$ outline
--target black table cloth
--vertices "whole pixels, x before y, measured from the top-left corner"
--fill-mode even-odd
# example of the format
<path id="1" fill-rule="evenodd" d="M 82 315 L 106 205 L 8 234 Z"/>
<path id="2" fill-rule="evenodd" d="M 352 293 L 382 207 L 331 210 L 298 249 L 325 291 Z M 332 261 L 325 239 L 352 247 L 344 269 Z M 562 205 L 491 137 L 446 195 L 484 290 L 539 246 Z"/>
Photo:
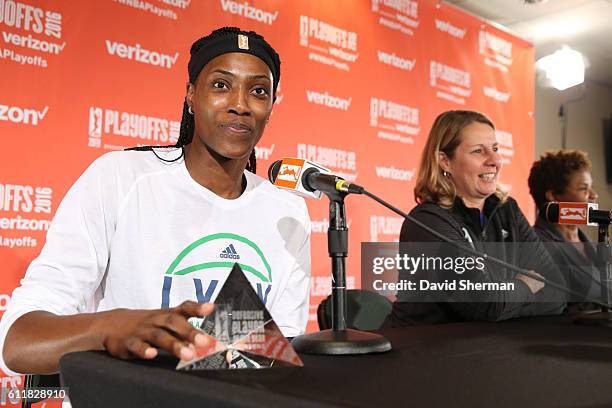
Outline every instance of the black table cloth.
<path id="1" fill-rule="evenodd" d="M 258 370 L 240 370 L 184 373 L 174 371 L 176 360 L 167 354 L 152 361 L 121 361 L 101 352 L 81 352 L 68 354 L 61 359 L 61 373 L 74 407 L 168 407 L 215 406 L 238 407 L 305 406 L 404 407 L 612 407 L 612 329 L 574 325 L 567 317 L 525 319 L 496 323 L 476 322 L 381 330 L 392 342 L 393 350 L 385 354 L 357 356 L 316 356 L 301 354 L 305 367 Z"/>

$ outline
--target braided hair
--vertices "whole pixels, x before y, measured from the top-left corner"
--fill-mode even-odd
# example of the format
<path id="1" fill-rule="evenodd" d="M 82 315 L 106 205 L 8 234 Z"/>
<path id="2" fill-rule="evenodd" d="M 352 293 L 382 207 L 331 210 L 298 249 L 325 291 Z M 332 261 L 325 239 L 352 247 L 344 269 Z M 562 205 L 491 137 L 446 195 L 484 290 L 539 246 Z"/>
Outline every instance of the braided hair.
<path id="1" fill-rule="evenodd" d="M 190 67 L 195 54 L 202 49 L 208 46 L 213 47 L 216 41 L 223 37 L 243 35 L 262 44 L 271 61 L 265 61 L 274 73 L 273 78 L 273 101 L 276 101 L 276 92 L 278 85 L 280 74 L 280 58 L 276 52 L 265 40 L 262 36 L 252 31 L 243 31 L 236 27 L 224 27 L 214 31 L 210 34 L 199 39 L 193 43 L 190 49 L 191 60 L 190 61 Z M 189 112 L 189 107 L 186 100 L 184 100 L 180 128 L 179 137 L 175 145 L 163 146 L 142 146 L 129 148 L 125 150 L 136 150 L 138 151 L 149 150 L 153 151 L 160 160 L 169 161 L 174 161 L 178 160 L 184 156 L 184 147 L 192 142 L 195 128 L 195 124 L 194 115 Z M 171 160 L 166 160 L 157 155 L 154 148 L 180 148 L 183 150 L 182 154 L 175 159 Z M 254 148 L 250 155 L 245 169 L 256 174 L 256 154 Z M 195 84 L 200 70 L 195 72 L 190 69 L 189 76 L 189 80 L 191 84 Z"/>

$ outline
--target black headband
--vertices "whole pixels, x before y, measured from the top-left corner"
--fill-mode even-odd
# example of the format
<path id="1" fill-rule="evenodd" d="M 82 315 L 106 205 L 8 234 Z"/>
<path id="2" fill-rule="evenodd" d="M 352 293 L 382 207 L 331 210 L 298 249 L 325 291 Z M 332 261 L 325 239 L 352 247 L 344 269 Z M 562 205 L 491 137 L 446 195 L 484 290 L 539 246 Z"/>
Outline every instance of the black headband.
<path id="1" fill-rule="evenodd" d="M 273 91 L 276 92 L 280 77 L 280 59 L 278 55 L 270 45 L 260 36 L 253 32 L 242 32 L 225 32 L 211 39 L 203 46 L 192 54 L 188 65 L 189 81 L 194 84 L 197 77 L 206 64 L 216 57 L 223 54 L 235 52 L 245 53 L 253 55 L 261 59 L 270 68 L 273 78 Z"/>

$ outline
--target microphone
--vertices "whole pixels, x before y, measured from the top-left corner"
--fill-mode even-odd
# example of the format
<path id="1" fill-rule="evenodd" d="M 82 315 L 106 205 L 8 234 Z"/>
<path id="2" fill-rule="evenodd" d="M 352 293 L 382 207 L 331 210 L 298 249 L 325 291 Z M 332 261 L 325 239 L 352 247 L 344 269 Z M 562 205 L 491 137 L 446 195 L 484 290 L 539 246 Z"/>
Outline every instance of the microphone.
<path id="1" fill-rule="evenodd" d="M 547 202 L 541 208 L 545 218 L 548 222 L 569 225 L 588 225 L 593 226 L 604 225 L 608 225 L 612 223 L 612 211 L 598 210 L 598 204 L 594 203 L 578 202 Z"/>
<path id="2" fill-rule="evenodd" d="M 332 193 L 341 192 L 349 194 L 363 194 L 364 188 L 356 184 L 350 182 L 336 175 L 332 174 L 330 170 L 313 162 L 304 159 L 294 158 L 284 158 L 275 162 L 269 167 L 268 174 L 269 180 L 276 186 L 293 192 L 303 197 L 320 199 L 322 193 Z"/>

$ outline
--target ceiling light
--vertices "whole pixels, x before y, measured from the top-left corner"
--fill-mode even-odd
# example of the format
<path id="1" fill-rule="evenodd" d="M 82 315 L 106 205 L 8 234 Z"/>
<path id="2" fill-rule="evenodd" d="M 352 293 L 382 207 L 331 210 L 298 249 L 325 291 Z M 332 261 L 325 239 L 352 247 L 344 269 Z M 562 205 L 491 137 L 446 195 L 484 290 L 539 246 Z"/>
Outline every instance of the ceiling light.
<path id="1" fill-rule="evenodd" d="M 564 90 L 573 86 L 580 84 L 584 82 L 585 66 L 585 59 L 581 53 L 566 46 L 547 56 L 540 59 L 536 62 L 536 68 L 545 74 L 547 83 L 551 86 L 559 90 Z"/>

